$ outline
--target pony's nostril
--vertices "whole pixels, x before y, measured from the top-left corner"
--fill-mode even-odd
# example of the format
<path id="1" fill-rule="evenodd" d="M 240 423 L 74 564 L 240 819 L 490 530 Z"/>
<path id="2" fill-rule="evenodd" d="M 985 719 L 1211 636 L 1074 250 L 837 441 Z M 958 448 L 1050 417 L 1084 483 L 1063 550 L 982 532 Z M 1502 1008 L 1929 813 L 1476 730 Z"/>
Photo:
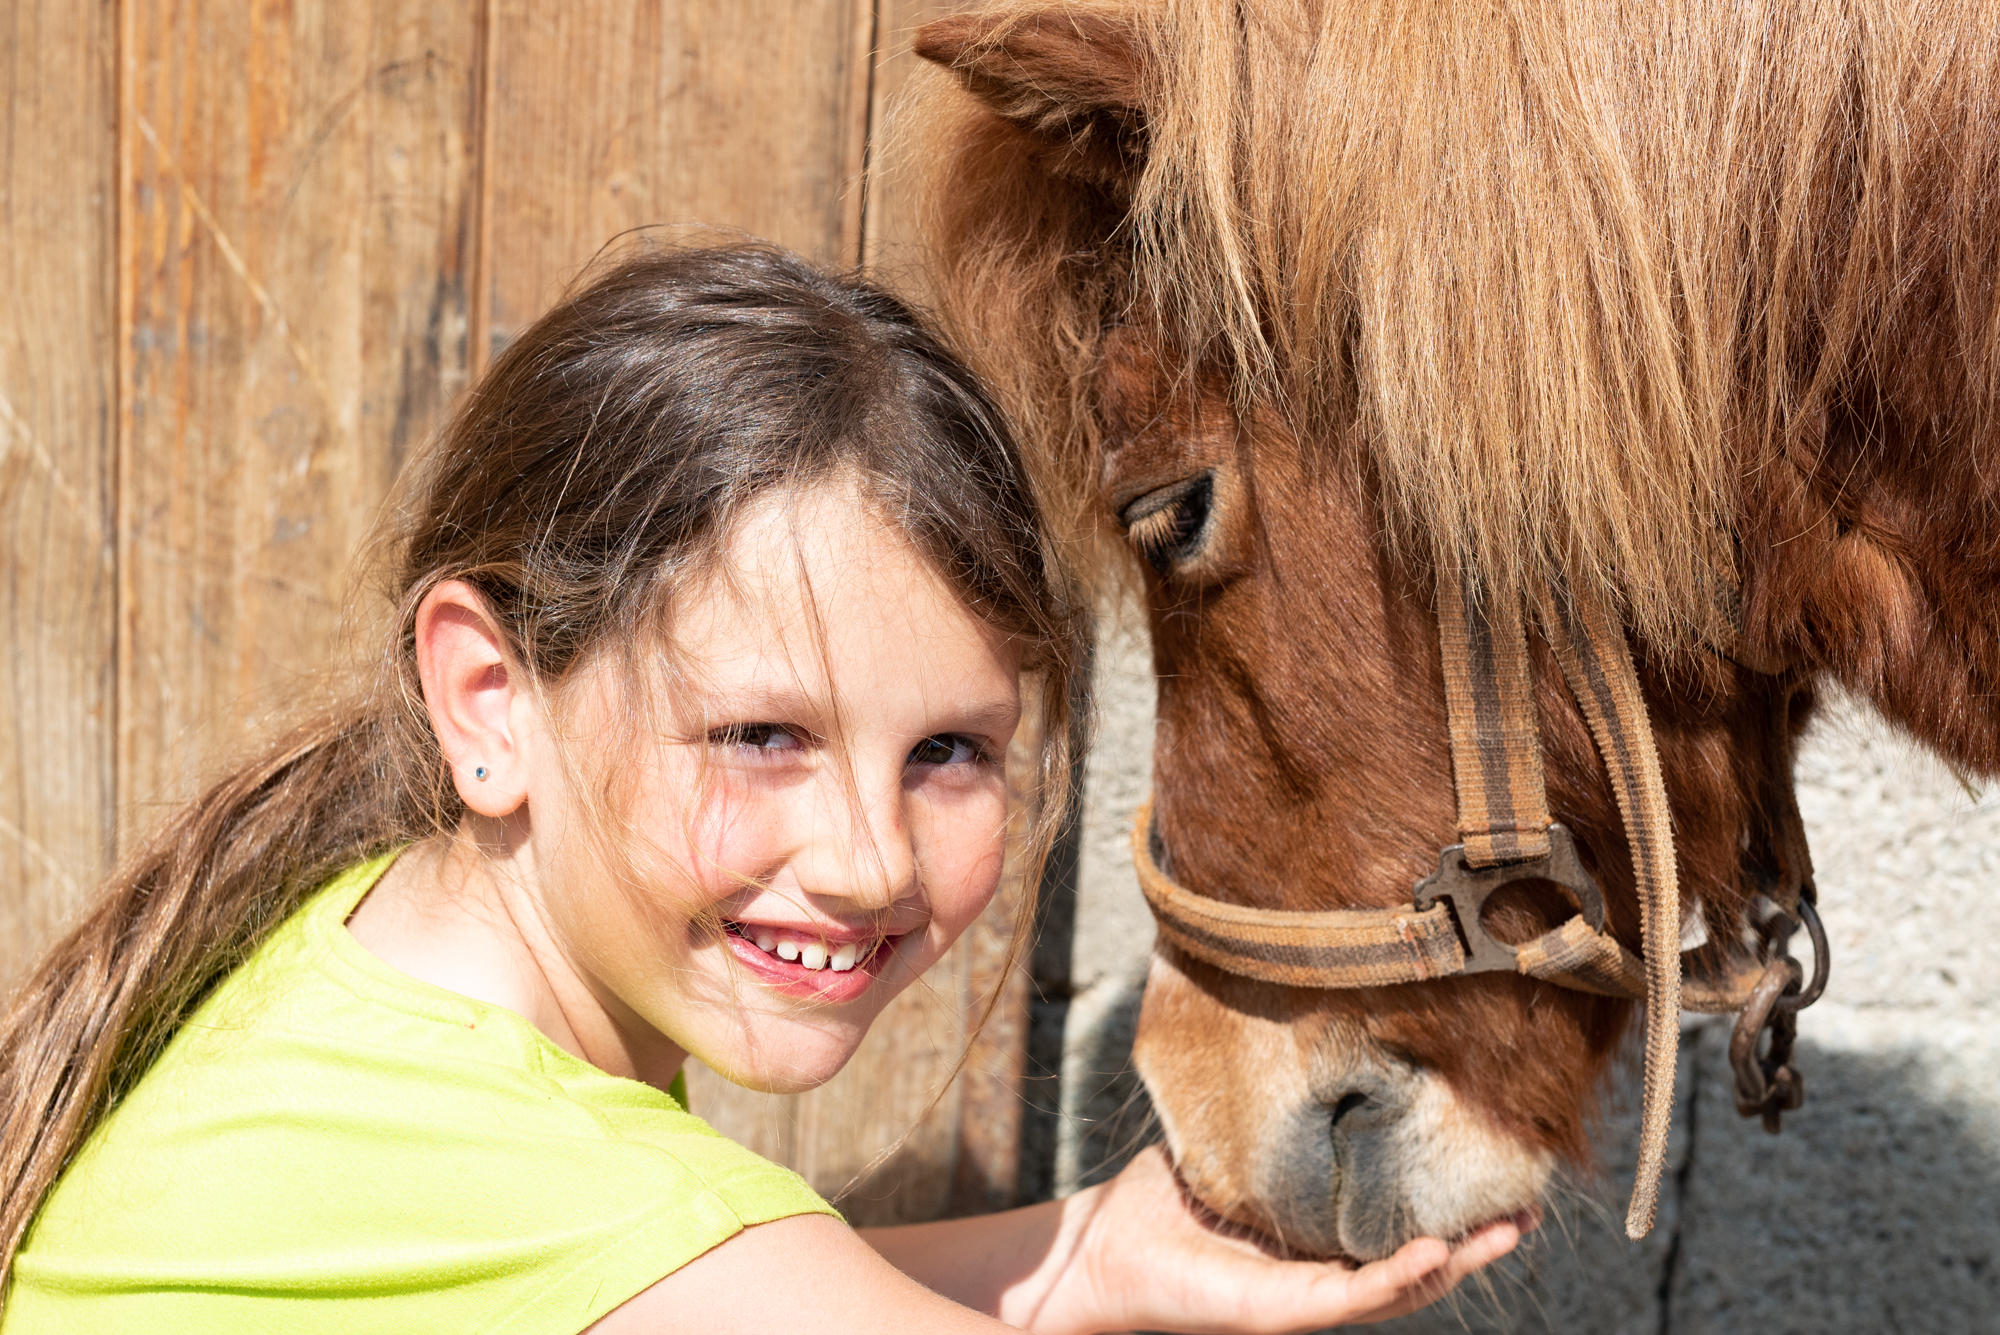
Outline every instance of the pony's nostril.
<path id="1" fill-rule="evenodd" d="M 1343 1119 L 1371 1102 L 1370 1098 L 1367 1094 L 1359 1092 L 1349 1092 L 1341 1097 L 1332 1107 L 1331 1124 L 1337 1129 Z"/>

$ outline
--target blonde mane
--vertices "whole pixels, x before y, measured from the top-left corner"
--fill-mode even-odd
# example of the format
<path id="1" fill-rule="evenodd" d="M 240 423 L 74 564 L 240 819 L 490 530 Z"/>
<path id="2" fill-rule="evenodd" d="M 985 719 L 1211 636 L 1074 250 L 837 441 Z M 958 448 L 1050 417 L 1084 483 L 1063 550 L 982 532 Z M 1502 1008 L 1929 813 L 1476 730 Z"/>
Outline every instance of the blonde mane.
<path id="1" fill-rule="evenodd" d="M 1080 80 L 1109 116 L 1001 117 L 934 83 L 919 109 L 932 128 L 932 235 L 944 305 L 967 350 L 1010 403 L 1039 459 L 1051 506 L 1086 533 L 1092 516 L 1096 428 L 1088 398 L 1104 325 L 1145 318 L 1194 364 L 1226 365 L 1239 400 L 1283 412 L 1306 441 L 1359 440 L 1380 480 L 1394 539 L 1419 560 L 1474 570 L 1503 595 L 1564 572 L 1622 604 L 1637 631 L 1659 645 L 1713 636 L 1734 571 L 1733 533 L 1744 477 L 1809 444 L 1827 407 L 1867 397 L 1875 368 L 1900 357 L 1931 356 L 1940 403 L 1969 432 L 1991 423 L 1999 362 L 2000 24 L 1975 0 L 1494 0 L 1164 0 L 1147 6 L 1074 4 L 1053 13 L 1129 46 L 1130 77 Z M 1047 5 L 1005 5 L 983 41 L 996 47 L 1023 24 L 1051 22 Z"/>

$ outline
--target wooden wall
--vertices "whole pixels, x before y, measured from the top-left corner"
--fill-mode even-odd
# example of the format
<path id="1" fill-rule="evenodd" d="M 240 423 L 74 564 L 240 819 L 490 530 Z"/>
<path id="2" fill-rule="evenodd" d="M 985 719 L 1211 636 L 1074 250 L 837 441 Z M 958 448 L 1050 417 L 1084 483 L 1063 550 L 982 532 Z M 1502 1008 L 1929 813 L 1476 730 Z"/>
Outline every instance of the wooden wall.
<path id="1" fill-rule="evenodd" d="M 121 852 L 381 624 L 378 608 L 356 592 L 357 554 L 392 477 L 508 336 L 540 312 L 601 246 L 634 228 L 700 223 L 741 229 L 841 266 L 907 255 L 909 198 L 879 152 L 885 109 L 912 70 L 908 33 L 944 5 L 905 0 L 0 0 L 4 250 L 0 314 L 0 983 L 18 976 Z M 857 1219 L 911 1218 L 1004 1203 L 1012 1193 L 1024 1003 L 1018 979 L 961 1081 L 942 1094 L 976 998 L 1001 980 L 1003 903 L 943 967 L 895 1006 L 848 1071 L 823 1090 L 789 1100 L 751 1096 L 696 1072 L 696 1105 L 724 1127 L 835 1190 L 892 1145 L 889 1160 L 847 1203 Z"/>

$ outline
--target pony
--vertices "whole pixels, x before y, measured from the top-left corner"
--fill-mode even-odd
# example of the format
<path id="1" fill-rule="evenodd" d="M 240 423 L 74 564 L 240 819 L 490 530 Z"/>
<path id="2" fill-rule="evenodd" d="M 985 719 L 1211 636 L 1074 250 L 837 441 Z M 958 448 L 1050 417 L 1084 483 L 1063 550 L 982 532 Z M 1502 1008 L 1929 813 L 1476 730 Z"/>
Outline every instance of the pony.
<path id="1" fill-rule="evenodd" d="M 1436 607 L 1448 586 L 1502 609 L 1558 584 L 1610 611 L 1631 649 L 1669 806 L 1687 968 L 1752 936 L 1772 788 L 1789 789 L 1789 748 L 1829 682 L 1855 694 L 1967 776 L 2000 772 L 2000 129 L 2000 24 L 1970 0 L 1103 0 L 1020 0 L 927 24 L 915 50 L 939 68 L 906 108 L 926 184 L 928 278 L 957 341 L 1011 407 L 1080 578 L 1138 581 L 1159 677 L 1153 834 L 1181 883 L 1252 910 L 1404 907 L 1455 832 L 1454 779 Z M 1182 1182 L 1218 1216 L 1300 1254 L 1378 1258 L 1419 1233 L 1450 1237 L 1540 1200 L 1558 1164 L 1588 1166 L 1591 1112 L 1633 1018 L 1632 1002 L 1500 973 L 1343 990 L 1288 986 L 1216 968 L 1162 938 L 1147 982 L 1135 1055 Z M 1542 629 L 1524 632 L 1550 812 L 1572 832 L 1619 943 L 1642 945 L 1633 859 L 1610 775 Z M 1528 882 L 1489 902 L 1486 929 L 1523 942 L 1573 911 L 1559 888 Z"/>

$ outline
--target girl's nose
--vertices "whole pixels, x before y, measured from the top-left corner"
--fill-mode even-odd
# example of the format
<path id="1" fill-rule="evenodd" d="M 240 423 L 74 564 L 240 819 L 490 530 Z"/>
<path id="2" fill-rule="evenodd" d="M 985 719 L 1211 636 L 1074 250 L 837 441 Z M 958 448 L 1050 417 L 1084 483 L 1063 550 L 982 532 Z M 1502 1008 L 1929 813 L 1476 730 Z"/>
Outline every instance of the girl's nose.
<path id="1" fill-rule="evenodd" d="M 914 893 L 916 878 L 915 852 L 899 772 L 891 779 L 865 782 L 862 775 L 852 775 L 851 782 L 838 779 L 825 785 L 797 871 L 799 883 L 814 895 L 841 899 L 851 911 L 881 912 Z"/>

